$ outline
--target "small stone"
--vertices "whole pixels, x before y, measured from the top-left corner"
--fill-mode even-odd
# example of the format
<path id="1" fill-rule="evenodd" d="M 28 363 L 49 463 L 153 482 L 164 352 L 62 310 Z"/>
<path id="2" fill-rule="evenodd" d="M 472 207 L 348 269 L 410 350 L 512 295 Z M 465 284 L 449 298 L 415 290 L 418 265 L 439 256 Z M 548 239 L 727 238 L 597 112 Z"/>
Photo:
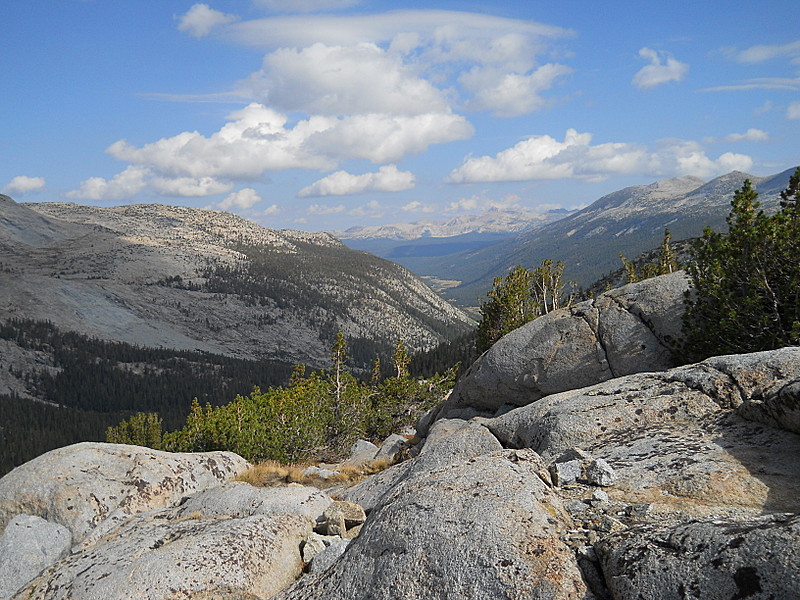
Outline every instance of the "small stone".
<path id="1" fill-rule="evenodd" d="M 553 483 L 556 486 L 563 486 L 570 483 L 574 483 L 577 479 L 581 477 L 582 471 L 580 461 L 575 460 L 565 462 L 552 464 L 550 468 L 550 472 Z"/>
<path id="2" fill-rule="evenodd" d="M 602 490 L 598 489 L 593 492 L 591 500 L 592 505 L 608 503 L 609 501 L 609 497 L 607 493 Z"/>
<path id="3" fill-rule="evenodd" d="M 340 540 L 340 541 L 330 545 L 318 553 L 311 564 L 310 569 L 310 573 L 319 573 L 329 568 L 339 557 L 343 555 L 349 543 L 349 540 Z"/>
<path id="4" fill-rule="evenodd" d="M 603 486 L 604 487 L 612 485 L 617 481 L 617 475 L 613 468 L 603 459 L 596 459 L 587 467 L 586 476 L 587 482 L 591 485 Z"/>
<path id="5" fill-rule="evenodd" d="M 586 511 L 589 507 L 587 504 L 580 500 L 576 500 L 565 505 L 566 510 L 572 515 L 576 515 L 581 514 Z"/>

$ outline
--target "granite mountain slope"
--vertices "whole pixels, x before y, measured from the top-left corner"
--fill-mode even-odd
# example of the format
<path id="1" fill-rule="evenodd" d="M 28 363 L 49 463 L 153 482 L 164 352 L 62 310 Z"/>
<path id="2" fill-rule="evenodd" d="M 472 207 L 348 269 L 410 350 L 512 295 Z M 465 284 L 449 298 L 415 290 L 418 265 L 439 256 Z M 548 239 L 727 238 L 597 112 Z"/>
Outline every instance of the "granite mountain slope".
<path id="1" fill-rule="evenodd" d="M 0 321 L 11 317 L 49 320 L 60 329 L 143 346 L 205 351 L 251 358 L 267 358 L 324 367 L 335 332 L 342 331 L 348 338 L 386 346 L 401 337 L 411 349 L 428 349 L 471 326 L 466 316 L 443 301 L 408 271 L 387 261 L 348 249 L 331 235 L 263 228 L 233 214 L 217 211 L 155 205 L 138 205 L 102 208 L 63 203 L 16 204 L 6 196 L 0 199 L 0 276 L 4 293 L 0 305 Z"/>

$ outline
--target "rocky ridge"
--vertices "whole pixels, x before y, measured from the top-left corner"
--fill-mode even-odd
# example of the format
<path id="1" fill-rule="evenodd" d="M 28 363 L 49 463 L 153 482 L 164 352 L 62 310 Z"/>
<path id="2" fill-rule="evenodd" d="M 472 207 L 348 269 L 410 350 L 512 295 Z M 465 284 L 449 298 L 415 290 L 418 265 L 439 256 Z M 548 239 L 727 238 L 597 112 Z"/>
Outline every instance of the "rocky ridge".
<path id="1" fill-rule="evenodd" d="M 205 351 L 257 359 L 265 358 L 325 367 L 332 336 L 338 329 L 351 338 L 391 344 L 401 336 L 411 349 L 427 349 L 471 326 L 468 317 L 442 300 L 410 272 L 390 262 L 348 249 L 331 235 L 267 229 L 226 212 L 157 205 L 138 205 L 104 208 L 62 203 L 18 204 L 6 196 L 0 197 L 0 282 L 5 292 L 0 303 L 0 321 L 10 317 L 48 320 L 64 331 L 74 331 L 98 338 L 143 346 Z M 303 305 L 302 298 L 315 297 L 313 306 Z M 249 270 L 257 261 L 261 270 L 254 274 Z"/>
<path id="2" fill-rule="evenodd" d="M 5 524 L 25 513 L 69 529 L 75 545 L 11 598 L 161 598 L 398 599 L 402 598 L 619 600 L 701 598 L 708 600 L 798 598 L 800 483 L 800 348 L 712 358 L 694 365 L 672 366 L 651 350 L 681 319 L 669 300 L 679 286 L 679 275 L 651 280 L 598 300 L 578 313 L 564 309 L 546 328 L 534 321 L 489 349 L 454 391 L 459 405 L 445 403 L 419 423 L 419 437 L 405 441 L 407 459 L 350 487 L 262 489 L 224 481 L 240 468 L 233 456 L 204 489 L 182 489 L 168 473 L 171 466 L 190 457 L 170 457 L 129 446 L 81 445 L 40 457 L 0 479 L 0 514 Z M 514 355 L 558 345 L 568 338 L 584 339 L 562 347 L 545 369 L 533 369 Z M 515 386 L 490 381 L 479 363 L 496 365 Z M 72 454 L 116 456 L 92 469 Z M 172 504 L 147 505 L 146 498 L 165 498 L 160 488 L 174 489 Z M 196 455 L 193 477 L 208 472 L 209 456 Z M 353 451 L 369 461 L 380 449 L 362 444 Z M 73 519 L 73 497 L 94 508 Z M 46 484 L 24 488 L 22 483 L 44 477 L 45 467 L 51 473 Z M 166 475 L 134 475 L 161 463 Z M 0 550 L 17 547 L 5 541 L 11 526 L 0 537 Z M 607 369 L 589 369 L 603 356 Z M 578 320 L 594 324 L 587 329 L 575 329 Z M 361 526 L 358 506 L 365 508 L 366 520 Z M 593 375 L 571 378 L 586 367 Z M 592 356 L 579 350 L 595 344 Z"/>

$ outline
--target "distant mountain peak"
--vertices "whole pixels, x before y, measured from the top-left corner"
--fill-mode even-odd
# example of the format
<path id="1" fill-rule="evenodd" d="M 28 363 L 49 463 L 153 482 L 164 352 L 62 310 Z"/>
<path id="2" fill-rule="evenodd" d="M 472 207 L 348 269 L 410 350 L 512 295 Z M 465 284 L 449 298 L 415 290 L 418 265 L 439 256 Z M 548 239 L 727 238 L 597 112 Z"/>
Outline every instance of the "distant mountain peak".
<path id="1" fill-rule="evenodd" d="M 564 217 L 564 211 L 535 212 L 531 211 L 511 210 L 494 207 L 481 213 L 475 214 L 460 215 L 444 220 L 433 220 L 425 219 L 410 223 L 400 223 L 377 226 L 356 226 L 343 231 L 332 231 L 333 235 L 343 240 L 364 239 L 414 240 L 425 237 L 442 238 L 454 237 L 472 233 L 518 233 L 553 221 Z"/>

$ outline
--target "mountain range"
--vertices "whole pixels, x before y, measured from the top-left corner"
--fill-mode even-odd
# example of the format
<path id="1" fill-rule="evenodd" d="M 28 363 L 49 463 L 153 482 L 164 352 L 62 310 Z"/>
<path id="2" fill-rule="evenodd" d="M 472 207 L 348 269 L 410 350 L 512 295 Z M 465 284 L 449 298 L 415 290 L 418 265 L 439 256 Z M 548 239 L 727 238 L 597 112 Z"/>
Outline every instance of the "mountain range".
<path id="1" fill-rule="evenodd" d="M 628 187 L 604 196 L 582 209 L 548 222 L 537 219 L 526 228 L 519 224 L 507 232 L 493 231 L 494 240 L 466 230 L 456 237 L 404 239 L 402 246 L 387 246 L 384 238 L 345 240 L 348 244 L 366 248 L 371 242 L 373 251 L 404 265 L 428 280 L 440 283 L 439 289 L 449 300 L 464 308 L 477 306 L 491 287 L 493 279 L 518 264 L 531 268 L 537 266 L 546 258 L 564 262 L 566 278 L 586 287 L 621 266 L 620 253 L 631 259 L 660 245 L 667 227 L 675 241 L 700 236 L 705 226 L 724 232 L 734 192 L 749 178 L 758 192 L 762 207 L 768 212 L 777 208 L 780 193 L 788 184 L 793 168 L 775 175 L 760 177 L 735 171 L 708 181 L 690 176 L 660 180 L 651 184 Z"/>

